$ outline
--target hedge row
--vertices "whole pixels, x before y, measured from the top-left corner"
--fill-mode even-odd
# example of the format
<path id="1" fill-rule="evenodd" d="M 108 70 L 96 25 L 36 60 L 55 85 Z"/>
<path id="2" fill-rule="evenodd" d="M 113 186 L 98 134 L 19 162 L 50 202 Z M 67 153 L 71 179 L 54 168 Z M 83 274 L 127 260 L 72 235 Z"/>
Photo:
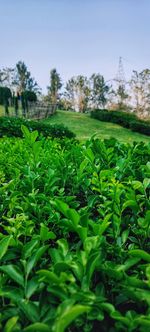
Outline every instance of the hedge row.
<path id="1" fill-rule="evenodd" d="M 118 124 L 126 128 L 128 128 L 135 132 L 137 132 L 150 136 L 150 121 L 146 121 L 138 119 L 136 115 L 121 111 L 117 111 L 99 110 L 95 110 L 91 112 L 91 117 L 99 120 L 102 121 L 110 122 Z"/>
<path id="2" fill-rule="evenodd" d="M 22 131 L 21 130 L 21 125 L 25 125 L 30 131 L 32 131 L 36 130 L 45 137 L 49 137 L 53 138 L 58 137 L 56 138 L 61 138 L 65 137 L 70 138 L 74 138 L 75 134 L 72 132 L 66 127 L 62 125 L 49 125 L 42 123 L 44 122 L 31 121 L 26 119 L 11 117 L 1 117 L 0 120 L 0 137 L 6 136 L 11 137 L 13 136 L 18 137 L 22 137 L 23 135 Z"/>

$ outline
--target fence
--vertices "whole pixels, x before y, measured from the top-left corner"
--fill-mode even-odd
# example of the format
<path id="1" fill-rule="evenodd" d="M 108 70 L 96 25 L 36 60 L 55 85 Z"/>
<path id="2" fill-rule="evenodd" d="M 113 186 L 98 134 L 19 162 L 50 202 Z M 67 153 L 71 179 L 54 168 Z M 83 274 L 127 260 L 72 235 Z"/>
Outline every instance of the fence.
<path id="1" fill-rule="evenodd" d="M 37 101 L 39 102 L 32 102 L 28 103 L 24 109 L 20 106 L 22 106 L 20 102 L 17 109 L 14 108 L 16 107 L 9 107 L 6 111 L 6 108 L 5 107 L 1 108 L 0 112 L 0 116 L 6 115 L 4 116 L 26 117 L 25 118 L 38 120 L 47 118 L 52 115 L 56 112 L 57 104 L 51 104 L 47 102 L 42 102 Z"/>
<path id="2" fill-rule="evenodd" d="M 56 104 L 52 104 L 44 102 L 34 102 L 36 103 L 31 102 L 33 103 L 28 103 L 28 109 L 26 111 L 26 117 L 31 119 L 35 119 L 39 120 L 40 119 L 47 118 L 55 113 L 57 106 Z"/>

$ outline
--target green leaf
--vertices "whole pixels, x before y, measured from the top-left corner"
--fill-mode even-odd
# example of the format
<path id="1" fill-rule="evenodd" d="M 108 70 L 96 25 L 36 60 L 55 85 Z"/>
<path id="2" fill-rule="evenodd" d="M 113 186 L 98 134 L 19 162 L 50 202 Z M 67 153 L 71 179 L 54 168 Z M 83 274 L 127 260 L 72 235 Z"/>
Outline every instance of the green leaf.
<path id="1" fill-rule="evenodd" d="M 39 318 L 39 310 L 37 305 L 33 302 L 31 302 L 27 300 L 22 300 L 21 302 L 20 300 L 19 306 L 21 310 L 22 310 L 24 314 L 27 318 L 28 320 L 34 323 L 34 322 L 38 322 Z"/>
<path id="2" fill-rule="evenodd" d="M 3 238 L 0 242 L 0 259 L 4 256 L 7 251 L 9 245 L 12 238 L 12 236 L 7 236 Z"/>
<path id="3" fill-rule="evenodd" d="M 60 300 L 63 301 L 67 299 L 68 297 L 68 293 L 65 291 L 63 286 L 61 287 L 58 285 L 54 286 L 53 284 L 52 286 L 48 286 L 47 289 L 50 294 L 52 294 Z"/>
<path id="4" fill-rule="evenodd" d="M 128 208 L 132 209 L 134 213 L 137 213 L 139 211 L 139 207 L 136 201 L 132 200 L 128 200 L 123 204 L 122 211 L 123 211 L 127 208 Z"/>
<path id="5" fill-rule="evenodd" d="M 38 249 L 28 261 L 27 264 L 27 275 L 29 275 L 29 274 L 33 268 L 33 266 L 34 268 L 41 257 L 45 252 L 48 248 L 49 246 L 47 245 L 45 246 L 44 246 Z"/>
<path id="6" fill-rule="evenodd" d="M 37 137 L 38 137 L 38 131 L 37 130 L 33 131 L 30 135 L 31 135 L 31 140 L 33 144 L 35 142 Z"/>
<path id="7" fill-rule="evenodd" d="M 58 284 L 59 286 L 60 282 L 60 278 L 53 272 L 45 270 L 40 270 L 36 273 L 41 277 L 42 277 L 42 279 L 47 281 L 47 282 L 51 284 L 51 283 Z"/>
<path id="8" fill-rule="evenodd" d="M 58 264 L 57 262 L 54 266 L 54 269 L 55 273 L 60 274 L 62 272 L 69 271 L 71 268 L 72 267 L 68 264 L 64 262 L 59 262 Z"/>
<path id="9" fill-rule="evenodd" d="M 6 286 L 8 287 L 3 287 L 2 291 L 1 289 L 0 292 L 0 296 L 4 297 L 2 298 L 7 298 L 12 300 L 15 304 L 16 303 L 21 300 L 23 299 L 24 295 L 23 289 L 18 288 L 14 287 L 10 286 L 12 287 Z"/>
<path id="10" fill-rule="evenodd" d="M 91 149 L 92 148 L 88 148 L 86 151 L 86 154 L 88 158 L 91 162 L 94 162 L 95 157 Z"/>
<path id="11" fill-rule="evenodd" d="M 46 241 L 52 239 L 52 240 L 56 238 L 56 234 L 55 236 L 54 232 L 48 230 L 50 229 L 42 223 L 39 225 L 41 226 L 40 231 L 40 235 L 41 241 Z"/>
<path id="12" fill-rule="evenodd" d="M 61 316 L 58 316 L 58 318 L 54 326 L 54 327 L 53 331 L 58 332 L 64 332 L 67 327 L 80 315 L 89 311 L 90 309 L 90 307 L 89 306 L 79 305 L 78 304 L 71 307 L 72 308 L 67 308 Z"/>
<path id="13" fill-rule="evenodd" d="M 0 270 L 9 275 L 9 277 L 15 281 L 17 283 L 23 287 L 24 287 L 24 279 L 22 273 L 22 271 L 17 267 L 19 266 L 15 265 L 9 264 L 11 265 L 5 265 L 0 267 Z"/>
<path id="14" fill-rule="evenodd" d="M 63 215 L 67 217 L 67 212 L 68 208 L 69 208 L 67 204 L 62 201 L 58 199 L 56 199 L 56 204 L 58 209 Z"/>
<path id="15" fill-rule="evenodd" d="M 146 269 L 146 274 L 149 284 L 150 287 L 150 267 L 149 265 Z"/>
<path id="16" fill-rule="evenodd" d="M 79 235 L 82 242 L 84 242 L 87 236 L 87 231 L 89 230 L 85 227 L 83 227 L 79 225 L 77 227 L 77 232 Z"/>
<path id="17" fill-rule="evenodd" d="M 125 263 L 117 267 L 116 265 L 116 271 L 119 272 L 125 271 L 124 272 L 131 268 L 131 267 L 135 265 L 139 262 L 140 258 L 138 257 L 133 257 L 135 258 L 130 258 L 125 261 Z"/>
<path id="18" fill-rule="evenodd" d="M 43 323 L 37 323 L 39 322 L 32 324 L 27 327 L 24 329 L 22 330 L 25 332 L 50 332 L 50 330 L 49 326 Z"/>
<path id="19" fill-rule="evenodd" d="M 104 302 L 105 303 L 101 303 L 100 306 L 101 308 L 110 314 L 115 311 L 115 307 L 110 303 Z"/>
<path id="20" fill-rule="evenodd" d="M 128 238 L 129 234 L 129 229 L 127 229 L 123 231 L 121 235 L 122 243 L 123 244 L 125 244 Z"/>
<path id="21" fill-rule="evenodd" d="M 35 292 L 39 287 L 39 282 L 37 277 L 33 278 L 27 282 L 26 291 L 26 298 L 29 299 Z"/>
<path id="22" fill-rule="evenodd" d="M 90 251 L 91 253 L 92 248 L 93 250 L 99 247 L 100 243 L 100 239 L 99 236 L 90 236 L 92 237 L 87 237 L 84 242 L 84 249 L 88 255 L 89 255 Z"/>
<path id="23" fill-rule="evenodd" d="M 76 228 L 78 224 L 80 219 L 80 215 L 78 214 L 76 210 L 69 208 L 69 206 L 67 204 L 60 200 L 56 199 L 56 203 L 57 207 L 62 214 L 64 214 L 64 216 L 72 221 L 72 225 Z"/>
<path id="24" fill-rule="evenodd" d="M 145 178 L 143 182 L 144 188 L 145 189 L 147 189 L 150 184 L 150 179 L 149 178 Z"/>
<path id="25" fill-rule="evenodd" d="M 72 209 L 68 209 L 67 211 L 67 215 L 68 219 L 70 219 L 75 227 L 77 227 L 78 224 L 80 219 L 80 215 L 78 214 L 76 210 Z"/>
<path id="26" fill-rule="evenodd" d="M 32 253 L 35 248 L 39 242 L 39 240 L 35 239 L 34 240 L 30 240 L 32 241 L 26 243 L 23 247 L 23 249 L 22 254 L 24 259 L 26 259 L 31 256 Z"/>
<path id="27" fill-rule="evenodd" d="M 130 324 L 130 320 L 126 317 L 122 316 L 120 312 L 115 310 L 116 311 L 112 311 L 110 315 L 111 315 L 112 318 L 119 321 L 123 323 L 127 326 L 131 325 Z"/>
<path id="28" fill-rule="evenodd" d="M 145 328 L 150 328 L 150 318 L 148 317 L 140 317 L 135 320 L 137 321 L 139 325 L 144 326 L 146 332 L 147 329 Z M 145 330 L 140 330 L 143 331 Z"/>
<path id="29" fill-rule="evenodd" d="M 26 139 L 29 139 L 31 134 L 27 127 L 23 125 L 21 125 L 21 129 L 23 134 Z"/>
<path id="30" fill-rule="evenodd" d="M 100 266 L 101 262 L 100 257 L 100 251 L 97 251 L 90 255 L 90 257 L 89 257 L 86 269 L 86 274 L 87 284 L 88 288 L 90 286 L 90 282 L 93 274 L 97 266 Z"/>
<path id="31" fill-rule="evenodd" d="M 12 332 L 14 327 L 15 327 L 16 324 L 19 318 L 18 316 L 14 317 L 13 317 L 8 320 L 4 328 L 4 332 Z"/>
<path id="32" fill-rule="evenodd" d="M 146 251 L 138 249 L 135 249 L 131 250 L 127 253 L 130 255 L 144 260 L 150 263 L 150 253 L 149 255 Z"/>
<path id="33" fill-rule="evenodd" d="M 68 243 L 66 239 L 62 238 L 62 239 L 57 240 L 58 245 L 61 250 L 63 256 L 66 257 L 66 256 L 68 252 L 68 248 L 69 250 L 68 245 Z"/>

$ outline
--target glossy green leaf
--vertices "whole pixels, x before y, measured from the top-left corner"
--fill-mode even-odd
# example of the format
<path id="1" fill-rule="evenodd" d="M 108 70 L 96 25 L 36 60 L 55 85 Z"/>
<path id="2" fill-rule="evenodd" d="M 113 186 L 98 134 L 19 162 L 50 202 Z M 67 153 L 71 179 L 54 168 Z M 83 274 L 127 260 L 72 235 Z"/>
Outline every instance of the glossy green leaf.
<path id="1" fill-rule="evenodd" d="M 29 321 L 35 323 L 33 322 L 38 322 L 39 318 L 39 309 L 37 305 L 33 302 L 26 300 L 22 300 L 19 304 L 20 309 L 21 309 L 25 316 Z"/>
<path id="2" fill-rule="evenodd" d="M 129 208 L 133 210 L 135 214 L 136 213 L 139 211 L 139 207 L 136 201 L 132 200 L 127 200 L 123 205 L 122 211 L 123 211 L 127 208 Z"/>
<path id="3" fill-rule="evenodd" d="M 64 332 L 65 330 L 78 316 L 83 314 L 89 311 L 90 309 L 90 307 L 81 305 L 74 305 L 73 307 L 69 308 L 62 313 L 62 315 L 58 317 L 58 320 L 56 322 L 53 330 L 56 332 Z"/>
<path id="4" fill-rule="evenodd" d="M 24 287 L 24 279 L 22 271 L 21 271 L 17 265 L 13 265 L 12 264 L 8 265 L 4 265 L 0 267 L 0 270 L 7 274 L 7 275 L 17 283 L 23 287 Z"/>
<path id="5" fill-rule="evenodd" d="M 26 243 L 23 247 L 23 249 L 22 254 L 24 259 L 28 259 L 26 258 L 30 257 L 34 250 L 37 246 L 39 242 L 39 240 L 35 239 L 33 240 L 32 240 Z"/>
<path id="6" fill-rule="evenodd" d="M 44 281 L 45 279 L 48 283 L 52 284 L 50 283 L 59 284 L 60 282 L 60 278 L 53 272 L 45 270 L 39 270 L 37 273 L 39 276 L 43 278 Z"/>
<path id="7" fill-rule="evenodd" d="M 3 238 L 2 239 L 0 242 L 0 259 L 4 256 L 7 251 L 9 245 L 12 238 L 12 236 L 7 236 Z"/>
<path id="8" fill-rule="evenodd" d="M 26 269 L 27 273 L 28 276 L 33 268 L 34 267 L 35 267 L 37 263 L 48 248 L 48 245 L 44 246 L 38 249 L 33 255 L 32 257 L 31 255 L 31 259 L 30 257 L 27 263 L 27 267 Z"/>
<path id="9" fill-rule="evenodd" d="M 40 231 L 40 237 L 41 241 L 46 241 L 51 239 L 52 240 L 56 238 L 56 236 L 54 232 L 48 230 L 50 229 L 42 223 L 39 225 L 41 226 Z"/>
<path id="10" fill-rule="evenodd" d="M 8 320 L 4 328 L 4 332 L 12 332 L 14 330 L 14 326 L 15 327 L 19 317 L 17 316 L 15 317 L 13 317 Z"/>
<path id="11" fill-rule="evenodd" d="M 137 249 L 133 250 L 131 250 L 127 253 L 130 255 L 144 260 L 150 263 L 150 254 L 143 250 Z"/>
<path id="12" fill-rule="evenodd" d="M 23 332 L 50 332 L 50 330 L 49 326 L 43 323 L 37 323 L 39 322 L 32 324 L 28 326 L 24 329 L 23 328 Z"/>
<path id="13" fill-rule="evenodd" d="M 57 241 L 58 247 L 60 248 L 62 253 L 65 258 L 67 254 L 69 249 L 67 240 L 63 238 L 58 240 Z"/>

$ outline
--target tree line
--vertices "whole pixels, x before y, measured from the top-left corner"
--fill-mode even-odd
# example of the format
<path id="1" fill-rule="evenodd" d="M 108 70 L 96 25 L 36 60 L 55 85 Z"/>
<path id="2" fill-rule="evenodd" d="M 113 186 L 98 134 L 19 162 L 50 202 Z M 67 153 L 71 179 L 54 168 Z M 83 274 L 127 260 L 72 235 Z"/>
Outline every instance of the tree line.
<path id="1" fill-rule="evenodd" d="M 6 113 L 8 113 L 8 106 L 13 105 L 15 108 L 17 115 L 18 109 L 18 99 L 20 98 L 23 110 L 26 111 L 29 101 L 35 101 L 39 98 L 54 105 L 58 105 L 59 108 L 66 110 L 71 110 L 84 113 L 85 112 L 92 109 L 103 109 L 105 108 L 131 110 L 135 111 L 138 116 L 150 115 L 150 70 L 145 68 L 142 72 L 134 71 L 133 70 L 131 78 L 128 82 L 123 82 L 118 80 L 109 81 L 105 81 L 104 76 L 99 73 L 94 73 L 88 78 L 83 75 L 73 76 L 64 84 L 56 68 L 52 69 L 50 73 L 49 85 L 47 89 L 47 93 L 44 97 L 41 93 L 41 89 L 31 74 L 24 62 L 19 61 L 14 68 L 5 68 L 0 70 L 0 104 L 4 104 Z"/>
<path id="2" fill-rule="evenodd" d="M 133 70 L 131 78 L 128 82 L 118 81 L 120 80 L 105 81 L 104 77 L 100 73 L 96 73 L 92 74 L 90 78 L 88 78 L 82 75 L 79 75 L 68 80 L 65 86 L 63 93 L 61 93 L 62 82 L 60 76 L 55 69 L 51 71 L 50 77 L 53 78 L 53 84 L 56 79 L 57 84 L 54 84 L 55 88 L 55 97 L 59 104 L 60 108 L 68 110 L 70 109 L 82 112 L 93 109 L 105 109 L 103 108 L 116 109 L 129 111 L 133 111 L 140 117 L 147 115 L 150 116 L 150 69 L 145 69 L 140 72 Z M 50 97 L 49 95 L 46 97 Z"/>

